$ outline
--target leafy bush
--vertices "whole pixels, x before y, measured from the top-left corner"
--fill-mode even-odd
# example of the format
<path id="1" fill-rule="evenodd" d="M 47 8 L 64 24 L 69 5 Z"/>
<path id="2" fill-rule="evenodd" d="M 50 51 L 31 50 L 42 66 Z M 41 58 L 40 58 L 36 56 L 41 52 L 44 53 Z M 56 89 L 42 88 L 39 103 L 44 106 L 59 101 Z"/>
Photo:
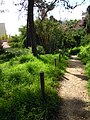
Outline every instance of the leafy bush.
<path id="1" fill-rule="evenodd" d="M 55 91 L 48 92 L 47 90 L 46 95 L 46 97 L 45 102 L 42 98 L 41 94 L 40 93 L 42 92 L 38 91 L 33 92 L 29 89 L 31 88 L 25 88 L 19 87 L 21 88 L 15 88 L 12 93 L 12 100 L 8 99 L 7 101 L 5 100 L 3 100 L 3 104 L 4 103 L 1 107 L 0 105 L 1 110 L 0 108 L 1 114 L 1 120 L 5 119 L 8 120 L 16 119 L 20 120 L 24 119 L 25 120 L 29 120 L 31 119 L 36 120 L 40 120 L 44 119 L 45 120 L 54 119 L 54 115 L 52 114 L 56 114 L 55 106 L 57 108 L 58 108 L 57 103 L 58 105 L 59 99 L 56 93 L 55 92 Z M 2 104 L 1 98 L 0 101 Z M 51 94 L 53 95 L 50 95 Z"/>
<path id="2" fill-rule="evenodd" d="M 89 78 L 90 78 L 90 62 L 89 64 L 90 60 L 86 65 L 86 73 Z"/>
<path id="3" fill-rule="evenodd" d="M 85 46 L 81 46 L 80 49 L 80 51 L 79 56 L 84 64 L 86 64 L 85 68 L 86 74 L 88 78 L 88 90 L 90 95 L 90 44 L 89 44 Z"/>
<path id="4" fill-rule="evenodd" d="M 86 74 L 89 80 L 88 81 L 88 86 L 89 96 L 90 94 L 90 60 L 89 60 L 86 65 L 85 70 L 86 70 Z"/>
<path id="5" fill-rule="evenodd" d="M 16 48 L 12 49 L 14 48 L 8 48 L 10 49 L 6 49 L 4 53 L 0 55 L 0 63 L 2 63 L 6 61 L 8 61 L 13 58 L 17 56 L 24 55 L 28 55 L 26 54 L 31 53 L 31 49 L 20 49 Z M 22 59 L 24 59 L 23 57 Z"/>
<path id="6" fill-rule="evenodd" d="M 86 35 L 82 38 L 81 42 L 81 45 L 88 45 L 90 42 L 90 34 Z"/>
<path id="7" fill-rule="evenodd" d="M 82 46 L 80 47 L 80 51 L 79 56 L 84 64 L 86 64 L 90 59 L 90 45 L 85 45 L 87 46 Z"/>
<path id="8" fill-rule="evenodd" d="M 13 48 L 23 48 L 24 47 L 24 43 L 25 37 L 23 39 L 23 35 L 20 34 L 20 35 L 11 36 L 9 39 L 9 45 Z"/>
<path id="9" fill-rule="evenodd" d="M 74 47 L 74 48 L 70 50 L 70 54 L 72 55 L 76 55 L 80 52 L 80 48 L 78 47 Z"/>
<path id="10" fill-rule="evenodd" d="M 20 56 L 19 62 L 22 63 L 33 61 L 34 61 L 34 59 L 33 55 L 29 56 L 31 55 L 24 55 Z"/>
<path id="11" fill-rule="evenodd" d="M 37 48 L 37 53 L 40 54 L 45 54 L 45 50 L 44 50 L 43 46 L 38 45 Z"/>

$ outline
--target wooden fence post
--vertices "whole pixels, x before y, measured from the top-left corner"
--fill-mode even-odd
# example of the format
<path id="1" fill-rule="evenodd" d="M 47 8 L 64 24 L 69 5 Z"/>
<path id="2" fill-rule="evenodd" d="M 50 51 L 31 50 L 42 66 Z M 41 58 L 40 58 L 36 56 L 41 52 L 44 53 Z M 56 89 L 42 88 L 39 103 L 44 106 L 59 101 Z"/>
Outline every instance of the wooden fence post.
<path id="1" fill-rule="evenodd" d="M 56 58 L 54 58 L 54 63 L 56 68 Z"/>
<path id="2" fill-rule="evenodd" d="M 45 98 L 45 87 L 44 76 L 44 72 L 40 72 L 40 78 L 41 86 L 41 90 L 43 98 Z"/>
<path id="3" fill-rule="evenodd" d="M 61 59 L 61 54 L 59 54 L 59 63 Z"/>

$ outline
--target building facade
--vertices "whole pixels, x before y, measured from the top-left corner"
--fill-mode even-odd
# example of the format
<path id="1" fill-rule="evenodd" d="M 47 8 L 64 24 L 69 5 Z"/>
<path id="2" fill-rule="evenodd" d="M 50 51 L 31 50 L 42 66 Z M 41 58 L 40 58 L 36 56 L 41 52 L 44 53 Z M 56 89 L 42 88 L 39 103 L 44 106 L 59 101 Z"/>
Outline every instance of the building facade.
<path id="1" fill-rule="evenodd" d="M 0 36 L 2 36 L 6 34 L 6 32 L 5 23 L 0 23 Z"/>

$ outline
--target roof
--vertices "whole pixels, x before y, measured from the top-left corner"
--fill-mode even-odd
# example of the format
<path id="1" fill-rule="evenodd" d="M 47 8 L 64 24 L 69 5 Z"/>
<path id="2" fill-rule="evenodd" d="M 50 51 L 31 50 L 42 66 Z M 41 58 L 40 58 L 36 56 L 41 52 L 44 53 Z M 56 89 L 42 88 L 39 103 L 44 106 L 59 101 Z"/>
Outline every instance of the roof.
<path id="1" fill-rule="evenodd" d="M 5 23 L 0 23 L 0 36 L 5 35 L 3 34 L 7 34 L 6 33 Z"/>

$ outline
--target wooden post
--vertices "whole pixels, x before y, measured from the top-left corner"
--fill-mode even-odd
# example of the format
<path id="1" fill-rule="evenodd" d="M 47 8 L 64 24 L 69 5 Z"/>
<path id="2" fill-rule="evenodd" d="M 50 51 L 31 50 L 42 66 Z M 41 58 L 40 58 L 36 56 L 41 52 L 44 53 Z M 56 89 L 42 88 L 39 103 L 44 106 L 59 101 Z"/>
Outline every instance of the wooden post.
<path id="1" fill-rule="evenodd" d="M 61 55 L 59 53 L 59 63 L 61 59 Z"/>
<path id="2" fill-rule="evenodd" d="M 56 68 L 56 58 L 54 58 L 54 63 Z"/>
<path id="3" fill-rule="evenodd" d="M 41 86 L 41 90 L 43 98 L 45 98 L 45 87 L 44 76 L 44 72 L 40 72 L 40 78 Z"/>

